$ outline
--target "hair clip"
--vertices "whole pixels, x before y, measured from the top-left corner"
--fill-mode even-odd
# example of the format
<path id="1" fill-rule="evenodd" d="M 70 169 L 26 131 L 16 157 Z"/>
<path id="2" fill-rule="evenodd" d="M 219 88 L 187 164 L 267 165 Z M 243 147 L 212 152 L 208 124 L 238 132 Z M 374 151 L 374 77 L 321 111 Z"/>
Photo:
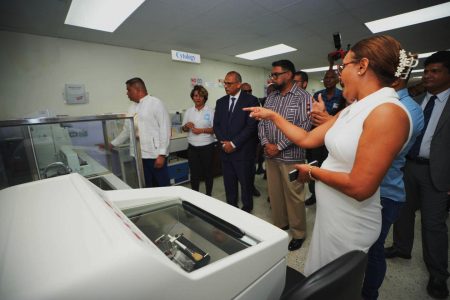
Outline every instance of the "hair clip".
<path id="1" fill-rule="evenodd" d="M 408 76 L 412 68 L 416 67 L 418 64 L 418 59 L 415 58 L 409 51 L 408 55 L 405 50 L 401 49 L 399 52 L 399 63 L 397 67 L 397 69 L 395 73 L 395 77 L 402 79 L 406 79 Z"/>

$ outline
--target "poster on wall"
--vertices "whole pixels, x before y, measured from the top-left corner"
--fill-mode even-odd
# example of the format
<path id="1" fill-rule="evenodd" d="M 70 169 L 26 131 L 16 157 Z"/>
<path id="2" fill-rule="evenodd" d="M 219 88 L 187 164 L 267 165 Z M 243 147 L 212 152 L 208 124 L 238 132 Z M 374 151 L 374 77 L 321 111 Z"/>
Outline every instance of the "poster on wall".
<path id="1" fill-rule="evenodd" d="M 88 98 L 88 94 L 85 90 L 85 85 L 83 84 L 65 84 L 64 98 L 66 104 L 83 104 L 88 103 L 89 99 Z"/>
<path id="2" fill-rule="evenodd" d="M 203 85 L 203 80 L 202 78 L 192 77 L 191 80 L 191 85 L 192 87 L 196 85 Z"/>

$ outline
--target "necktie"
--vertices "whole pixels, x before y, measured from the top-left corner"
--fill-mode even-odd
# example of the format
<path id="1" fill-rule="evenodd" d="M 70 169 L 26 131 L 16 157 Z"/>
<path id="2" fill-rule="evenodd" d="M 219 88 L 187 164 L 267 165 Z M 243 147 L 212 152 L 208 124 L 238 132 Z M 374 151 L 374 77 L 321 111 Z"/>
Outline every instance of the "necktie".
<path id="1" fill-rule="evenodd" d="M 229 113 L 231 114 L 233 111 L 235 103 L 236 98 L 235 97 L 231 97 L 231 104 L 229 108 Z"/>
<path id="2" fill-rule="evenodd" d="M 429 100 L 425 107 L 423 112 L 424 116 L 424 127 L 422 131 L 417 138 L 415 142 L 411 148 L 408 156 L 411 158 L 415 158 L 419 155 L 421 143 L 428 125 L 435 103 L 436 98 L 437 100 L 437 96 L 433 95 Z"/>

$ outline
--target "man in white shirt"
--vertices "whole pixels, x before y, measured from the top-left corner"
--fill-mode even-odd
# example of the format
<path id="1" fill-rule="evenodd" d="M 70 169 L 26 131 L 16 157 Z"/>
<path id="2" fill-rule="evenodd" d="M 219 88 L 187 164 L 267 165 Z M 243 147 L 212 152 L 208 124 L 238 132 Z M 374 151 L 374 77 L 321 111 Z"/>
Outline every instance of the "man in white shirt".
<path id="1" fill-rule="evenodd" d="M 146 187 L 153 187 L 154 183 L 158 186 L 166 186 L 170 185 L 166 157 L 169 153 L 169 146 L 171 130 L 170 117 L 164 105 L 160 99 L 148 95 L 145 84 L 141 78 L 132 78 L 126 82 L 127 92 L 128 99 L 133 102 L 130 106 L 128 113 L 135 116 L 136 135 L 140 142 L 141 153 L 143 165 Z M 126 123 L 122 131 L 111 143 L 114 146 L 120 145 L 130 139 L 131 134 L 129 124 Z"/>

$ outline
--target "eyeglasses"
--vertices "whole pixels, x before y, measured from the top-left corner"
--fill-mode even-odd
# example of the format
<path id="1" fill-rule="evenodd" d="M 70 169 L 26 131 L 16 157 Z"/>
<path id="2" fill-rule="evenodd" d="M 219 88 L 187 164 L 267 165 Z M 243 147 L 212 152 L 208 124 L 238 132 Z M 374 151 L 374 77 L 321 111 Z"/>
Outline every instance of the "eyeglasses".
<path id="1" fill-rule="evenodd" d="M 289 71 L 284 71 L 286 72 L 277 72 L 269 74 L 269 79 L 276 79 L 274 80 L 279 79 L 277 78 L 283 74 L 287 73 Z"/>
<path id="2" fill-rule="evenodd" d="M 344 63 L 340 65 L 337 66 L 337 71 L 339 75 L 341 75 L 345 67 L 350 64 L 354 64 L 360 62 L 356 60 L 354 60 L 347 63 Z"/>
<path id="3" fill-rule="evenodd" d="M 225 86 L 229 86 L 238 83 L 236 82 L 223 82 L 224 87 Z"/>

